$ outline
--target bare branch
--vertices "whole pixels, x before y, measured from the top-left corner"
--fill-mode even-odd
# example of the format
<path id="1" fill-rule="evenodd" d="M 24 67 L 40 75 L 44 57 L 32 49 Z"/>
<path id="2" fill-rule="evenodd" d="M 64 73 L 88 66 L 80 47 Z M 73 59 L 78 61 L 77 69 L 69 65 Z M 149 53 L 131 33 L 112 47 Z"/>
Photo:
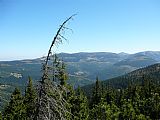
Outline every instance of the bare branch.
<path id="1" fill-rule="evenodd" d="M 60 34 L 58 35 L 63 38 L 63 39 L 67 41 L 67 39 L 63 36 Z"/>
<path id="2" fill-rule="evenodd" d="M 44 73 L 42 77 L 42 83 L 45 79 L 47 78 L 45 78 L 47 73 L 45 72 L 47 72 L 47 68 L 46 67 L 48 63 L 52 48 L 56 42 L 60 43 L 59 42 L 61 43 L 62 42 L 60 38 L 57 36 L 61 36 L 63 38 L 65 38 L 60 35 L 60 33 L 61 31 L 65 29 L 66 29 L 65 24 L 75 16 L 77 14 L 74 14 L 71 16 L 66 20 L 61 24 L 63 25 L 60 25 L 60 27 L 57 32 L 55 36 L 49 49 L 48 54 L 44 65 L 45 69 L 44 67 Z"/>

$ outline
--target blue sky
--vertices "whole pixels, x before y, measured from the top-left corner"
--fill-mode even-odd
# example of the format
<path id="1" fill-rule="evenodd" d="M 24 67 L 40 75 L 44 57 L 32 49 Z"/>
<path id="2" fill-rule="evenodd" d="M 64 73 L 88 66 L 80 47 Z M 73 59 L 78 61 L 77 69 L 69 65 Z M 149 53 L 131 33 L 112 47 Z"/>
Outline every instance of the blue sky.
<path id="1" fill-rule="evenodd" d="M 122 52 L 133 53 L 141 51 L 146 51 L 151 50 L 156 51 L 160 51 L 160 0 L 92 0 L 0 0 L 0 60 L 10 60 L 17 59 L 34 58 L 43 56 L 47 54 L 48 49 L 55 34 L 59 26 L 66 18 L 75 13 L 79 14 L 73 19 L 75 20 L 69 22 L 68 27 L 73 29 L 73 33 L 67 30 L 65 34 L 68 39 L 68 42 L 65 42 L 57 48 L 55 48 L 56 52 L 67 52 L 71 53 L 80 52 L 115 52 L 117 53 Z"/>

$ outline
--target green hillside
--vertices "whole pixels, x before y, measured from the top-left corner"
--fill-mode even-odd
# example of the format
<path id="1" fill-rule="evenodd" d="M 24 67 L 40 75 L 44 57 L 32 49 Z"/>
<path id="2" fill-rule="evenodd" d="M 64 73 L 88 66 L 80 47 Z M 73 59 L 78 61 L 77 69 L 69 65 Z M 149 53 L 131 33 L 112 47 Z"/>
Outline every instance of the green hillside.
<path id="1" fill-rule="evenodd" d="M 139 69 L 125 75 L 111 79 L 103 81 L 104 84 L 107 85 L 114 86 L 112 87 L 119 88 L 125 88 L 129 85 L 127 84 L 142 84 L 144 80 L 149 79 L 154 83 L 157 84 L 155 83 L 160 83 L 160 64 L 155 64 L 153 65 Z"/>
<path id="2" fill-rule="evenodd" d="M 72 84 L 75 88 L 78 86 L 83 86 L 94 83 L 95 81 L 96 76 L 99 76 L 100 81 L 101 80 L 109 79 L 111 85 L 112 84 L 114 83 L 114 87 L 115 86 L 121 86 L 121 87 L 125 86 L 129 83 L 128 82 L 124 82 L 118 77 L 118 81 L 114 80 L 116 79 L 110 79 L 118 76 L 120 76 L 135 70 L 143 66 L 147 66 L 151 64 L 157 63 L 159 59 L 159 57 L 157 52 L 141 53 L 134 54 L 118 53 L 120 54 L 115 53 L 103 52 L 98 52 L 96 53 L 77 53 L 73 54 L 63 53 L 58 54 L 59 57 L 65 62 L 67 70 L 69 77 L 68 83 Z M 1 88 L 0 91 L 1 95 L 2 93 L 1 101 L 7 100 L 3 98 L 8 98 L 9 95 L 14 88 L 16 86 L 20 87 L 24 92 L 24 86 L 26 86 L 28 78 L 28 76 L 31 76 L 35 85 L 41 78 L 41 70 L 42 64 L 44 61 L 44 57 L 41 58 L 24 60 L 10 61 L 1 61 L 0 64 L 0 84 L 3 86 L 10 86 L 8 87 L 3 87 L 3 91 Z M 108 84 L 108 82 L 105 83 Z"/>
<path id="3" fill-rule="evenodd" d="M 76 86 L 83 86 L 95 82 L 95 76 L 99 76 L 100 80 L 103 80 L 112 78 L 128 73 L 141 67 L 144 67 L 159 62 L 159 57 L 157 52 L 147 52 L 132 54 L 121 53 L 117 54 L 118 53 L 101 52 L 98 52 L 94 53 L 73 53 L 75 54 L 61 53 L 57 55 L 66 63 L 66 65 L 67 71 L 70 77 L 69 81 L 68 82 L 73 84 Z M 9 61 L 1 61 L 0 64 L 0 83 L 4 84 L 25 85 L 27 80 L 28 76 L 32 77 L 34 81 L 40 80 L 41 78 L 41 69 L 44 58 L 44 57 L 41 58 L 29 60 Z M 75 82 L 74 79 L 75 81 L 78 77 L 78 81 Z"/>
<path id="4" fill-rule="evenodd" d="M 105 87 L 109 86 L 117 89 L 124 89 L 128 87 L 128 85 L 142 85 L 145 80 L 149 80 L 153 83 L 155 84 L 159 84 L 160 82 L 160 65 L 159 63 L 157 64 L 151 65 L 131 72 L 127 74 L 117 77 L 111 79 L 107 79 L 107 80 L 101 82 L 104 86 Z M 86 92 L 88 95 L 91 94 L 91 91 L 94 85 L 95 84 L 90 84 L 92 85 L 87 85 L 81 88 L 85 89 L 83 90 L 88 92 Z"/>

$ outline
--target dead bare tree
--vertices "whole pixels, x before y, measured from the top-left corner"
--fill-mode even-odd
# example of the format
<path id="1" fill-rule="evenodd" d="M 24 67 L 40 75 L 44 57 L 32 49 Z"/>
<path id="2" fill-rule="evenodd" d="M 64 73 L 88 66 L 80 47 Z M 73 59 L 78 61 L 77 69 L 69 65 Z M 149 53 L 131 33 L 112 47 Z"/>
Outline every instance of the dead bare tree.
<path id="1" fill-rule="evenodd" d="M 49 72 L 50 68 L 49 62 L 51 58 L 53 55 L 52 48 L 56 45 L 63 42 L 62 41 L 62 40 L 67 39 L 62 35 L 62 31 L 69 29 L 65 26 L 68 21 L 69 21 L 76 15 L 74 14 L 63 22 L 60 26 L 52 42 L 50 47 L 44 64 L 43 65 L 43 72 L 42 79 L 38 87 L 38 96 L 37 100 L 36 111 L 34 117 L 35 120 L 65 120 L 66 118 L 66 113 L 69 114 L 71 113 L 67 110 L 66 105 L 67 103 L 63 97 L 62 92 L 62 88 L 60 89 L 59 85 L 51 80 L 49 76 Z M 51 66 L 54 67 L 56 66 Z M 54 69 L 53 67 L 52 69 Z"/>

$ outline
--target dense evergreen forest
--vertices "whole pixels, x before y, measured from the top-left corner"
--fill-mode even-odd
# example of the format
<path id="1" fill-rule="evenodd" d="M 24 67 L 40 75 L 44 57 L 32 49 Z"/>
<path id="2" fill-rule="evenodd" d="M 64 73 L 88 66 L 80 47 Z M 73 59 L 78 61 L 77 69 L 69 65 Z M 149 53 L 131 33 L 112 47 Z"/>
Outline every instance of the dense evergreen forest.
<path id="1" fill-rule="evenodd" d="M 79 88 L 75 90 L 71 86 L 66 83 L 65 79 L 61 79 L 59 89 L 61 89 L 62 96 L 65 102 L 64 106 L 67 112 L 64 113 L 63 119 L 70 120 L 112 120 L 116 119 L 125 120 L 134 119 L 132 120 L 160 119 L 160 85 L 152 83 L 149 79 L 144 79 L 142 85 L 136 85 L 128 84 L 128 87 L 125 89 L 116 89 L 110 86 L 104 86 L 97 78 L 96 83 L 92 89 L 92 93 L 90 96 L 86 96 L 79 86 Z M 29 78 L 29 81 L 23 96 L 20 91 L 17 87 L 12 94 L 9 104 L 5 107 L 1 114 L 1 119 L 12 120 L 18 120 L 35 119 L 39 113 L 37 111 L 37 94 L 35 88 L 32 84 L 31 78 Z M 53 98 L 58 100 L 61 98 L 56 98 L 58 93 L 48 93 Z M 58 112 L 60 108 L 57 108 L 53 111 Z M 62 88 L 67 88 L 67 92 Z M 54 119 L 61 119 L 59 115 L 59 118 Z M 62 73 L 61 76 L 65 76 Z"/>

